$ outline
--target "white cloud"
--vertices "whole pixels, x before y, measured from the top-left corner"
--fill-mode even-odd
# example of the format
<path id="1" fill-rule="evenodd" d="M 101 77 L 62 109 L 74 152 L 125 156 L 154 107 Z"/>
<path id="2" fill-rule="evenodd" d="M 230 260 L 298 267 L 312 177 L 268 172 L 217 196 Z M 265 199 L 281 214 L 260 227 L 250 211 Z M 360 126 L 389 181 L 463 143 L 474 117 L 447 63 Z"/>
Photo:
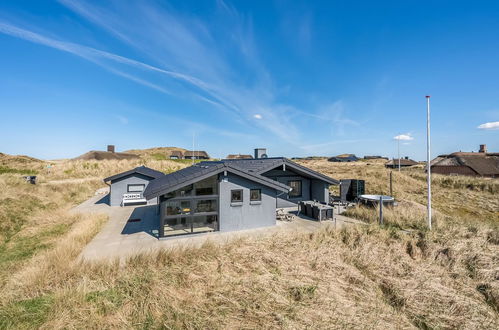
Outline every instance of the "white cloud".
<path id="1" fill-rule="evenodd" d="M 406 134 L 402 134 L 398 135 L 393 138 L 394 140 L 407 141 L 411 141 L 415 139 L 410 135 L 412 134 L 408 133 Z"/>
<path id="2" fill-rule="evenodd" d="M 129 123 L 128 118 L 125 117 L 120 115 L 116 115 L 116 118 L 121 124 L 126 125 Z"/>
<path id="3" fill-rule="evenodd" d="M 261 114 L 256 114 L 253 116 L 255 119 L 259 119 L 259 120 L 263 118 Z"/>
<path id="4" fill-rule="evenodd" d="M 487 130 L 499 130 L 499 121 L 495 122 L 490 122 L 482 124 L 477 127 L 478 129 Z"/>

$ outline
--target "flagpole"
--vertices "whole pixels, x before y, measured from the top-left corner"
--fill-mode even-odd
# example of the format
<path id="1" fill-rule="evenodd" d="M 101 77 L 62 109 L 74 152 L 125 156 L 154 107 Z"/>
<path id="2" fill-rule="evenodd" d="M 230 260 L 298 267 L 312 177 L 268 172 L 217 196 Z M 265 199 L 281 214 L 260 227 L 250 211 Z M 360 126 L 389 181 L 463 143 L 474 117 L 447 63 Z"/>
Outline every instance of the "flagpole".
<path id="1" fill-rule="evenodd" d="M 427 106 L 427 186 L 428 194 L 427 211 L 428 223 L 428 227 L 431 231 L 432 225 L 432 217 L 431 196 L 431 168 L 430 164 L 431 158 L 430 160 L 431 154 L 430 156 L 431 151 L 430 128 L 430 95 L 426 96 Z"/>
<path id="2" fill-rule="evenodd" d="M 400 136 L 401 134 L 399 133 L 397 141 L 398 153 L 398 170 L 400 173 L 400 166 L 401 168 L 400 159 Z"/>

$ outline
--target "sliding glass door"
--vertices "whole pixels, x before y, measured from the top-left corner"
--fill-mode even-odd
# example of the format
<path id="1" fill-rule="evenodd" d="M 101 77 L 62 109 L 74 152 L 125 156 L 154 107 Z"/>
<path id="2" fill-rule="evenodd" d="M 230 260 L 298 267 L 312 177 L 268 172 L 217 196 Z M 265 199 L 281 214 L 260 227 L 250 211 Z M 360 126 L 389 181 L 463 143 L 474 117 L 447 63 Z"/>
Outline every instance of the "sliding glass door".
<path id="1" fill-rule="evenodd" d="M 164 195 L 161 200 L 162 213 L 161 223 L 163 231 L 163 236 L 170 236 L 181 235 L 214 231 L 218 231 L 218 184 L 217 177 L 215 176 L 182 188 Z"/>

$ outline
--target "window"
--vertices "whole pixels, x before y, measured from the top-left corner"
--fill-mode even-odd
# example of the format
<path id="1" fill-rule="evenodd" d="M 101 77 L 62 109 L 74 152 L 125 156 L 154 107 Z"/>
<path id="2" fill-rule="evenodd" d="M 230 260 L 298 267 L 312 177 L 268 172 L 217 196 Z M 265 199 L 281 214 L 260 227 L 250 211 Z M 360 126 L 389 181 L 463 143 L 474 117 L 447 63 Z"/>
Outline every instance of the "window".
<path id="1" fill-rule="evenodd" d="M 217 200 L 199 200 L 198 202 L 197 200 L 197 205 L 195 211 L 195 213 L 212 212 L 216 212 L 217 210 Z"/>
<path id="2" fill-rule="evenodd" d="M 198 196 L 215 195 L 217 192 L 218 181 L 217 180 L 217 176 L 212 176 L 212 177 L 205 179 L 194 184 L 195 191 L 195 195 Z"/>
<path id="3" fill-rule="evenodd" d="M 287 185 L 292 188 L 288 195 L 291 198 L 297 197 L 301 197 L 302 195 L 302 184 L 301 180 L 292 180 L 287 182 Z"/>
<path id="4" fill-rule="evenodd" d="M 241 189 L 239 190 L 231 190 L 231 203 L 242 203 L 243 201 L 243 190 Z"/>
<path id="5" fill-rule="evenodd" d="M 186 186 L 179 189 L 175 191 L 171 192 L 170 192 L 165 195 L 166 199 L 168 199 L 176 197 L 184 197 L 191 196 L 192 194 L 193 188 L 193 184 Z"/>
<path id="6" fill-rule="evenodd" d="M 211 195 L 213 195 L 214 194 L 213 189 L 212 187 L 204 187 L 200 188 L 196 188 L 196 196 Z"/>
<path id="7" fill-rule="evenodd" d="M 127 192 L 142 192 L 145 188 L 145 184 L 128 184 L 127 187 Z"/>
<path id="8" fill-rule="evenodd" d="M 166 204 L 166 216 L 172 216 L 182 214 L 187 214 L 191 213 L 191 206 L 190 201 L 167 201 Z"/>
<path id="9" fill-rule="evenodd" d="M 250 192 L 250 201 L 261 201 L 261 189 L 251 189 Z"/>

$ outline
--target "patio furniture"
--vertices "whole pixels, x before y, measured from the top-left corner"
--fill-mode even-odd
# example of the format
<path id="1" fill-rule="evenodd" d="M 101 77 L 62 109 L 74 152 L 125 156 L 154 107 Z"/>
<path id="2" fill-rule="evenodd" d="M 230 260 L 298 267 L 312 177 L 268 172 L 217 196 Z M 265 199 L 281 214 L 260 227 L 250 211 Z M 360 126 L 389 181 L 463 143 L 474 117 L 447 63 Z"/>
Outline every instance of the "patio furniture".
<path id="1" fill-rule="evenodd" d="M 304 201 L 300 203 L 300 212 L 301 212 L 308 217 L 315 219 L 320 221 L 333 218 L 333 213 L 334 207 L 328 205 L 313 201 Z"/>

